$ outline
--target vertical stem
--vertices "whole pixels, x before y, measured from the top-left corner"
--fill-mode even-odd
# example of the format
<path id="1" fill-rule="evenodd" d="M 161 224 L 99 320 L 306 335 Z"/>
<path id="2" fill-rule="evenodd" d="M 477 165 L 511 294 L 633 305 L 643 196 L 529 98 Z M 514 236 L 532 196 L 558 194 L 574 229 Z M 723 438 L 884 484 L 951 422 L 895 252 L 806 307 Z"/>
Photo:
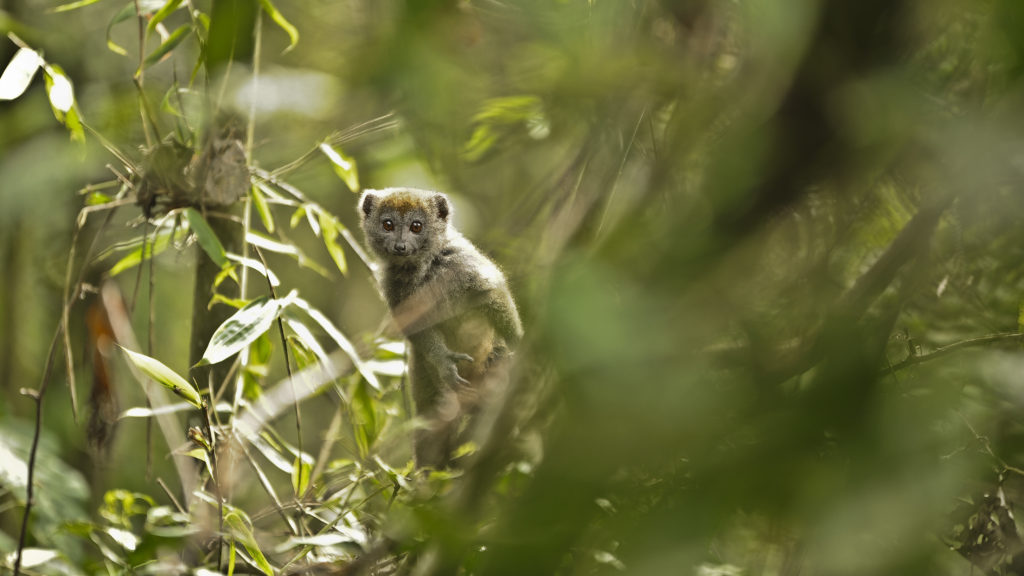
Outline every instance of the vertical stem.
<path id="1" fill-rule="evenodd" d="M 41 384 L 34 397 L 36 404 L 36 413 L 34 433 L 29 456 L 27 475 L 26 497 L 25 506 L 19 537 L 18 547 L 14 564 L 14 576 L 19 576 L 23 553 L 27 538 L 28 525 L 31 511 L 34 503 L 34 490 L 35 466 L 42 426 L 43 414 L 43 403 L 53 368 L 57 346 L 63 331 L 63 325 L 59 325 L 51 342 Z"/>

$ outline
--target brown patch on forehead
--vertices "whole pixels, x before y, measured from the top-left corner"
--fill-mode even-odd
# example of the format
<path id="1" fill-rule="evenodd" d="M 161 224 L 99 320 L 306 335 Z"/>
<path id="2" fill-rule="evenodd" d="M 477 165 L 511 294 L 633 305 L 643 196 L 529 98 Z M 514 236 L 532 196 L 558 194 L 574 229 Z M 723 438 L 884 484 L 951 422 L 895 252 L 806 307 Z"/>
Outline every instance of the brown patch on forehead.
<path id="1" fill-rule="evenodd" d="M 389 193 L 382 201 L 382 207 L 393 209 L 403 215 L 413 210 L 424 208 L 424 200 L 420 195 L 410 191 L 401 190 Z"/>

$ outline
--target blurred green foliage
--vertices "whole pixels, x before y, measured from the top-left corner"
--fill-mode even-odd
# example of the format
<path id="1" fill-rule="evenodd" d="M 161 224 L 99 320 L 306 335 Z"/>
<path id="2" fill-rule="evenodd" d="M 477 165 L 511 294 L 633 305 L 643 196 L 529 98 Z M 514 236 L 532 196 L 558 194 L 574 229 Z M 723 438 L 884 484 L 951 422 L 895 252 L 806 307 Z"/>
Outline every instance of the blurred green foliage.
<path id="1" fill-rule="evenodd" d="M 25 573 L 199 573 L 197 569 L 275 572 L 463 574 L 676 574 L 719 575 L 1024 573 L 1024 545 L 1013 513 L 1024 500 L 1024 429 L 1021 425 L 1024 312 L 1024 148 L 1024 6 L 1011 0 L 586 0 L 100 1 L 7 0 L 0 8 L 0 65 L 11 61 L 21 42 L 43 58 L 28 90 L 0 103 L 0 263 L 0 572 L 12 567 L 25 503 L 25 474 L 36 404 L 20 389 L 39 389 L 54 331 L 68 317 L 55 368 L 47 392 Z M 479 441 L 463 447 L 458 470 L 419 474 L 410 467 L 411 416 L 404 390 L 403 357 L 359 246 L 355 202 L 358 187 L 436 187 L 454 197 L 457 227 L 504 265 L 528 331 L 507 390 L 481 417 Z M 114 342 L 152 357 L 176 388 L 205 350 L 214 349 L 228 378 L 184 391 L 203 400 L 160 415 Z M 194 211 L 195 194 L 239 186 L 252 202 Z M 208 317 L 232 318 L 231 332 L 190 344 L 194 326 Z M 195 269 L 215 263 L 210 302 L 192 297 Z M 74 85 L 73 107 L 60 100 L 62 77 Z M 67 385 L 79 392 L 74 414 Z"/>

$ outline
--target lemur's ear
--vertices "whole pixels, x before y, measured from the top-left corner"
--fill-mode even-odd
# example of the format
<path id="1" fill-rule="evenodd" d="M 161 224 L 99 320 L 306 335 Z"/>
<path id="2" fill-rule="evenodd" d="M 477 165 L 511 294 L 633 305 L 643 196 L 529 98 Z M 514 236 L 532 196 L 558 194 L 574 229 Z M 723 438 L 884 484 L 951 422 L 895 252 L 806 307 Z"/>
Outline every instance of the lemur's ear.
<path id="1" fill-rule="evenodd" d="M 373 194 L 374 190 L 368 190 L 361 196 L 360 205 L 364 218 L 369 217 L 378 199 L 378 197 Z"/>
<path id="2" fill-rule="evenodd" d="M 451 212 L 451 209 L 448 198 L 443 194 L 438 193 L 433 197 L 433 201 L 436 207 L 439 219 L 446 222 Z"/>

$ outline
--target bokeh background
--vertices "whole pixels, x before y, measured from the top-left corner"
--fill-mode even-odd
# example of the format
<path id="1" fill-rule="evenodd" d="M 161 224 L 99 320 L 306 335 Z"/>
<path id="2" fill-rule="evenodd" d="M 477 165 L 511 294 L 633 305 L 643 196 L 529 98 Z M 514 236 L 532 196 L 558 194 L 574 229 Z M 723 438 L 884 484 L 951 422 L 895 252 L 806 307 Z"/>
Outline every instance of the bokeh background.
<path id="1" fill-rule="evenodd" d="M 1024 6 L 1012 0 L 432 0 L 279 1 L 274 7 L 298 35 L 297 43 L 261 3 L 242 0 L 180 2 L 147 37 L 149 55 L 165 32 L 189 26 L 182 42 L 139 74 L 139 31 L 167 2 L 102 0 L 67 9 L 55 0 L 2 0 L 0 31 L 14 34 L 70 78 L 84 129 L 80 138 L 54 117 L 42 71 L 22 95 L 0 104 L 0 553 L 16 550 L 36 402 L 18 391 L 39 388 L 66 293 L 68 262 L 87 284 L 70 308 L 67 325 L 80 408 L 73 416 L 63 353 L 59 353 L 47 393 L 31 545 L 60 552 L 40 573 L 140 572 L 188 539 L 140 525 L 147 509 L 171 505 L 156 477 L 181 494 L 168 452 L 181 447 L 148 429 L 144 418 L 121 418 L 101 449 L 89 431 L 89 399 L 102 379 L 119 411 L 146 405 L 142 389 L 118 354 L 109 359 L 111 373 L 97 377 L 88 317 L 103 281 L 112 277 L 130 304 L 136 333 L 154 343 L 149 353 L 183 375 L 189 372 L 196 262 L 206 257 L 196 243 L 181 238 L 147 265 L 110 275 L 121 253 L 102 252 L 147 233 L 133 185 L 121 188 L 115 173 L 139 184 L 111 147 L 142 164 L 158 140 L 220 132 L 247 141 L 250 168 L 274 172 L 360 239 L 353 191 L 318 145 L 326 139 L 358 167 L 358 187 L 415 186 L 445 191 L 455 200 L 457 227 L 504 267 L 528 332 L 492 427 L 501 437 L 428 497 L 412 488 L 391 502 L 372 488 L 409 473 L 408 420 L 399 374 L 383 371 L 384 389 L 367 388 L 357 372 L 343 377 L 344 398 L 327 391 L 302 404 L 304 451 L 326 461 L 305 504 L 336 516 L 363 537 L 314 546 L 313 554 L 337 566 L 368 555 L 381 534 L 399 543 L 377 567 L 387 572 L 511 574 L 1022 574 L 1024 552 L 1013 511 L 1024 497 L 1024 358 L 1020 345 L 1024 314 Z M 366 358 L 389 359 L 381 350 L 386 314 L 366 266 L 346 241 L 346 275 L 294 205 L 271 205 L 275 229 L 251 214 L 255 231 L 302 250 L 303 258 L 267 252 L 282 294 L 294 289 L 338 326 Z M 291 558 L 287 529 L 252 476 L 237 479 L 237 500 L 275 569 Z M 258 36 L 246 27 L 217 70 L 208 70 L 218 22 L 252 23 L 262 9 Z M 286 375 L 274 333 L 275 356 L 253 382 L 268 387 Z M 295 414 L 288 410 L 273 424 L 283 443 L 296 444 Z M 119 191 L 126 201 L 111 217 L 92 193 Z M 114 526 L 139 532 L 136 550 L 109 539 Z M 117 489 L 152 497 L 133 515 L 123 495 Z M 0 66 L 19 50 L 13 39 L 2 38 Z M 289 492 L 289 474 L 273 469 L 269 482 Z M 177 557 L 213 569 L 209 554 Z M 314 534 L 329 522 L 300 516 Z M 256 275 L 249 298 L 267 293 Z M 163 123 L 147 135 L 147 114 Z M 195 14 L 214 15 L 213 29 Z"/>

